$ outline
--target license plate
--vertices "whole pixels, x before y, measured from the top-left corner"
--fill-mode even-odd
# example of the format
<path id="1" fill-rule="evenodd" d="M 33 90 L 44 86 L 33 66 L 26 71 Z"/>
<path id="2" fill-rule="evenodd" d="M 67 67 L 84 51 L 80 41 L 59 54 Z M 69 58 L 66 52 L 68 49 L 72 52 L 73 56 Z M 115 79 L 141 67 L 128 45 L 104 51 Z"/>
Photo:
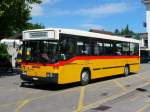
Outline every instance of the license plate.
<path id="1" fill-rule="evenodd" d="M 33 80 L 37 80 L 39 79 L 34 77 Z"/>

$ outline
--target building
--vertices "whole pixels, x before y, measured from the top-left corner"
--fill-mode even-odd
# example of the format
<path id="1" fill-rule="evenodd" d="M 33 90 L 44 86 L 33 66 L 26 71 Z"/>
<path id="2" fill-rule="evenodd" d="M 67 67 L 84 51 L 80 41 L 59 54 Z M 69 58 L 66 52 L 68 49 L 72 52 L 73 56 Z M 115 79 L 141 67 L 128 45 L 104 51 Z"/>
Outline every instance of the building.
<path id="1" fill-rule="evenodd" d="M 141 1 L 145 4 L 146 8 L 146 23 L 147 33 L 143 34 L 143 41 L 145 45 L 146 46 L 141 47 L 142 52 L 143 51 L 146 50 L 144 51 L 148 53 L 146 53 L 149 57 L 150 55 L 150 0 L 143 0 Z M 146 37 L 146 35 L 147 35 L 147 36 Z"/>

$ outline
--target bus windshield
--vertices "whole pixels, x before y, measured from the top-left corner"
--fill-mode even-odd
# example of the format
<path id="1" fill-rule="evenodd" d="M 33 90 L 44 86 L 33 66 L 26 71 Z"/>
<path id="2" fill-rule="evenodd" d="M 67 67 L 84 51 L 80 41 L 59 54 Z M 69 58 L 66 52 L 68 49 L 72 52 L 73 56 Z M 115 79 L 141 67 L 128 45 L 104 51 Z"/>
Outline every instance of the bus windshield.
<path id="1" fill-rule="evenodd" d="M 58 41 L 51 41 L 43 40 L 37 41 L 38 40 L 34 41 L 24 41 L 23 46 L 23 54 L 22 52 L 23 56 L 22 55 L 24 61 L 25 60 L 31 62 L 35 62 L 50 63 L 56 63 L 58 60 L 59 53 L 58 55 L 59 48 L 58 45 Z"/>

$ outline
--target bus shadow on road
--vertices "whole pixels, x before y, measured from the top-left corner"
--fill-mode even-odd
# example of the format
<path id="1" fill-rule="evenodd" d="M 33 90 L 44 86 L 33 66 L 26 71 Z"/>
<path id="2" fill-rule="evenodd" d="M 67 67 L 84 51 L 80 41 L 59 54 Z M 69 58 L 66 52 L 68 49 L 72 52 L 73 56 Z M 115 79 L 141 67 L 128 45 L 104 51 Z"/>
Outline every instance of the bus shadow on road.
<path id="1" fill-rule="evenodd" d="M 21 84 L 21 87 L 27 88 L 38 89 L 48 91 L 56 91 L 69 89 L 77 87 L 80 87 L 80 83 L 79 82 L 75 83 L 65 84 L 61 85 L 53 84 L 36 84 L 36 85 L 25 82 L 25 83 L 27 83 L 22 86 Z M 101 78 L 95 79 L 90 82 L 90 85 L 106 81 L 115 79 L 120 78 L 126 77 L 125 76 L 121 74 L 121 75 L 112 76 Z M 129 75 L 135 75 L 133 73 Z"/>
<path id="2" fill-rule="evenodd" d="M 126 76 L 123 74 L 112 76 L 105 77 L 92 80 L 90 84 L 99 83 L 97 82 L 102 82 L 115 79 L 119 78 L 128 77 L 134 75 L 135 75 L 135 73 L 131 73 L 127 76 Z"/>
<path id="3" fill-rule="evenodd" d="M 61 85 L 55 84 L 35 84 L 37 85 L 33 84 L 32 84 L 25 82 L 26 84 L 22 86 L 21 84 L 21 87 L 26 88 L 38 89 L 42 90 L 51 91 L 56 91 L 69 89 L 74 88 L 80 86 L 80 83 L 76 83 L 66 84 Z"/>

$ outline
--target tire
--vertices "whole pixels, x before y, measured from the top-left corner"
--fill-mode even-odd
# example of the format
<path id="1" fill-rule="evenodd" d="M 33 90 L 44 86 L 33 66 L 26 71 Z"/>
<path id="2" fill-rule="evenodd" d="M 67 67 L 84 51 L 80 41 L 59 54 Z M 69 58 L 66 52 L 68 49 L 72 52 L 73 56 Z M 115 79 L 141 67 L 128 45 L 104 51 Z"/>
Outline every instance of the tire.
<path id="1" fill-rule="evenodd" d="M 20 88 L 21 87 L 25 87 L 25 82 L 21 82 Z"/>
<path id="2" fill-rule="evenodd" d="M 124 68 L 124 75 L 127 76 L 131 73 L 130 72 L 129 66 L 126 65 Z"/>
<path id="3" fill-rule="evenodd" d="M 87 85 L 90 81 L 90 72 L 87 70 L 83 70 L 81 74 L 81 78 L 80 81 L 82 86 Z"/>

